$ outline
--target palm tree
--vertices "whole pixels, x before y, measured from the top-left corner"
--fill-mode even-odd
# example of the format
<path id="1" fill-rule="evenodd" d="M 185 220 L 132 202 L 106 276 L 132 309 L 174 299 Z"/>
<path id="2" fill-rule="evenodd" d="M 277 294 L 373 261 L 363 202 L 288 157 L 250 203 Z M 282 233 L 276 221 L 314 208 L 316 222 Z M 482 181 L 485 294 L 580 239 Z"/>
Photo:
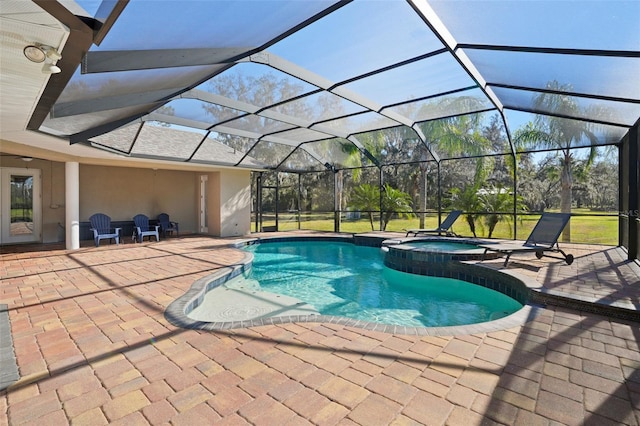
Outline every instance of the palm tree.
<path id="1" fill-rule="evenodd" d="M 425 146 L 420 146 L 417 151 L 420 159 L 419 166 L 418 186 L 419 188 L 418 212 L 419 218 L 419 228 L 425 228 L 425 224 L 427 204 L 427 177 L 430 170 L 428 159 L 430 156 Z"/>
<path id="2" fill-rule="evenodd" d="M 504 221 L 511 224 L 511 214 L 501 214 L 512 211 L 513 207 L 513 194 L 501 185 L 491 187 L 487 190 L 481 192 L 478 198 L 483 210 L 490 213 L 484 216 L 484 221 L 488 228 L 488 238 L 491 238 L 496 226 L 499 222 Z M 523 213 L 526 209 L 522 197 L 517 197 L 516 202 L 516 210 Z M 510 231 L 513 229 L 509 227 Z"/>
<path id="3" fill-rule="evenodd" d="M 596 147 L 598 142 L 598 137 L 592 132 L 590 123 L 538 114 L 533 122 L 529 122 L 523 129 L 517 130 L 514 136 L 514 143 L 520 147 L 527 147 L 531 149 L 558 149 L 560 171 L 561 195 L 560 209 L 562 213 L 571 213 L 572 204 L 573 170 L 576 160 L 571 150 L 586 137 L 591 142 L 589 155 L 586 163 L 587 167 L 592 163 L 597 153 Z M 546 84 L 546 89 L 555 91 L 552 93 L 540 93 L 534 100 L 534 109 L 566 116 L 579 116 L 580 108 L 571 96 L 556 94 L 560 92 L 573 92 L 572 86 L 568 84 L 562 85 L 556 81 L 552 81 Z M 570 224 L 567 224 L 562 235 L 563 242 L 570 242 Z"/>
<path id="4" fill-rule="evenodd" d="M 476 221 L 478 217 L 477 211 L 478 212 L 482 210 L 482 205 L 478 196 L 478 192 L 483 183 L 478 181 L 471 185 L 467 185 L 464 189 L 456 188 L 452 188 L 452 206 L 465 212 L 464 217 L 474 237 L 477 237 L 476 228 Z"/>
<path id="5" fill-rule="evenodd" d="M 379 210 L 382 206 L 381 216 L 382 220 L 381 227 L 383 231 L 395 213 L 408 218 L 412 217 L 411 206 L 412 198 L 409 194 L 393 187 L 387 184 L 383 188 L 382 198 L 381 200 L 380 187 L 365 183 L 355 188 L 351 198 L 350 206 L 358 210 L 368 212 L 372 231 L 374 229 L 373 212 Z"/>
<path id="6" fill-rule="evenodd" d="M 366 183 L 360 185 L 353 190 L 350 201 L 350 206 L 356 210 L 364 212 L 367 212 L 369 217 L 372 231 L 374 230 L 373 211 L 377 211 L 380 206 L 380 192 L 378 186 Z"/>
<path id="7" fill-rule="evenodd" d="M 398 189 L 394 188 L 387 184 L 384 187 L 384 193 L 382 197 L 382 231 L 386 230 L 386 226 L 393 216 L 395 214 L 408 218 L 413 216 L 411 204 L 412 204 L 412 198 L 409 194 Z"/>
<path id="8" fill-rule="evenodd" d="M 339 140 L 340 143 L 338 149 L 341 153 L 346 154 L 344 163 L 344 167 L 353 167 L 353 178 L 354 182 L 358 182 L 361 175 L 361 151 L 352 143 Z M 344 171 L 341 169 L 333 171 L 336 173 L 335 186 L 335 195 L 336 199 L 335 206 L 337 210 L 335 213 L 335 231 L 338 232 L 341 226 L 341 212 L 345 203 L 344 186 Z M 330 150 L 328 158 L 334 158 Z"/>
<path id="9" fill-rule="evenodd" d="M 475 222 L 476 216 L 470 208 L 479 206 L 475 197 L 475 193 L 480 187 L 492 169 L 494 159 L 490 157 L 481 157 L 491 149 L 492 141 L 483 136 L 480 130 L 483 113 L 462 115 L 424 122 L 420 124 L 420 128 L 427 139 L 427 146 L 436 151 L 444 154 L 448 157 L 477 156 L 475 166 L 474 183 L 464 189 L 454 188 L 451 193 L 456 199 L 453 203 L 458 203 L 457 207 L 468 213 L 465 218 L 475 236 Z M 438 103 L 438 107 L 445 108 L 454 107 L 458 109 L 471 111 L 483 108 L 482 101 L 472 97 L 462 97 L 453 99 L 445 99 Z M 423 212 L 426 208 L 426 163 L 421 163 L 420 172 L 420 203 L 419 210 Z M 424 227 L 424 214 L 420 214 L 420 228 Z"/>

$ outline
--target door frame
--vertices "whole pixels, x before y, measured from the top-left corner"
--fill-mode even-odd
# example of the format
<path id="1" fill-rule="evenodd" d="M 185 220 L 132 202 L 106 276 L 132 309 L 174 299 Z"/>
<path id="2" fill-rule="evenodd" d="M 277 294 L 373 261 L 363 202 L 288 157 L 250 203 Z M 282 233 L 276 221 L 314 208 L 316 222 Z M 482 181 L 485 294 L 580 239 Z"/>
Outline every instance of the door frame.
<path id="1" fill-rule="evenodd" d="M 207 195 L 208 187 L 208 175 L 200 175 L 199 190 L 199 205 L 198 228 L 200 233 L 208 234 L 208 193 Z"/>
<path id="2" fill-rule="evenodd" d="M 0 167 L 0 244 L 26 243 L 42 241 L 42 174 L 40 169 L 5 167 Z M 18 235 L 11 235 L 11 175 L 25 176 L 29 176 L 33 178 L 33 196 L 32 215 L 33 229 L 31 233 Z"/>

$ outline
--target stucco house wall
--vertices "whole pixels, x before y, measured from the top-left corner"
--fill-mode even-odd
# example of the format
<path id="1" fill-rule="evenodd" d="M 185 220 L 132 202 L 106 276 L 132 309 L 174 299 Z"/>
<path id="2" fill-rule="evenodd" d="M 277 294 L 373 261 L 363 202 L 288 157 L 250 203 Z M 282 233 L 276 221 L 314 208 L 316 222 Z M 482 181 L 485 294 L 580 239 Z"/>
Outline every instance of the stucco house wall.
<path id="1" fill-rule="evenodd" d="M 200 191 L 200 175 L 209 175 L 207 190 L 208 210 L 208 234 L 216 236 L 231 236 L 246 235 L 250 233 L 250 171 L 226 169 L 220 171 L 204 173 L 196 171 L 169 170 L 146 168 L 80 164 L 79 179 L 79 218 L 81 223 L 87 222 L 92 214 L 99 212 L 109 215 L 113 221 L 131 221 L 134 215 L 141 213 L 155 219 L 159 213 L 167 212 L 173 220 L 179 222 L 181 234 L 199 233 Z M 65 241 L 65 163 L 35 158 L 27 164 L 17 156 L 1 156 L 0 167 L 35 169 L 41 170 L 42 224 L 41 242 L 46 243 Z"/>
<path id="2" fill-rule="evenodd" d="M 137 214 L 144 214 L 154 219 L 161 213 L 165 212 L 169 214 L 171 219 L 180 223 L 180 229 L 182 233 L 197 233 L 196 197 L 197 193 L 193 181 L 194 172 L 84 165 L 80 165 L 80 221 L 88 221 L 92 214 L 99 212 L 109 215 L 115 221 L 131 220 Z"/>

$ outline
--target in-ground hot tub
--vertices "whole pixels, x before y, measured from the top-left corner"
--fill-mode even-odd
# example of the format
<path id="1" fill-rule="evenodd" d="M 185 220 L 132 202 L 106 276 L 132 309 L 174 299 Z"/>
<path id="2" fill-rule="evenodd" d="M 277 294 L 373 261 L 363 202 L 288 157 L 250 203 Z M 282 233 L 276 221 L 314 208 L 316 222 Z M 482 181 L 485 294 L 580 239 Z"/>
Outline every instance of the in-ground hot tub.
<path id="1" fill-rule="evenodd" d="M 396 257 L 402 259 L 406 259 L 407 262 L 421 262 L 442 263 L 452 261 L 477 261 L 483 259 L 494 259 L 500 256 L 500 253 L 494 252 L 485 253 L 484 249 L 477 246 L 483 244 L 489 243 L 486 241 L 468 239 L 459 239 L 431 237 L 432 238 L 410 238 L 387 240 L 382 243 L 382 250 L 388 252 L 386 257 Z"/>

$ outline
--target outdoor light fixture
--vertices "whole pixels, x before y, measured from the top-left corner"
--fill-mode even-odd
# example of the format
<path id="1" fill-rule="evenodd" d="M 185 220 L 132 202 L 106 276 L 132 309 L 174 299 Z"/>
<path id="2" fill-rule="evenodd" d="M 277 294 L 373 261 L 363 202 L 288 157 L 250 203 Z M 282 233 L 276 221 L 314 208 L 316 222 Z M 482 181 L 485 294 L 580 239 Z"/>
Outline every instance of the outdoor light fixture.
<path id="1" fill-rule="evenodd" d="M 61 59 L 62 55 L 54 48 L 50 46 L 44 45 L 40 46 L 40 47 L 43 51 L 47 57 L 53 61 L 57 61 Z"/>
<path id="2" fill-rule="evenodd" d="M 60 73 L 61 69 L 55 63 L 62 58 L 62 55 L 53 47 L 46 45 L 27 45 L 23 50 L 25 57 L 29 60 L 36 63 L 40 63 L 44 62 L 42 72 L 46 74 L 51 74 Z"/>
<path id="3" fill-rule="evenodd" d="M 23 53 L 27 59 L 31 61 L 36 63 L 40 63 L 44 61 L 46 57 L 46 54 L 43 49 L 35 45 L 28 45 L 23 49 Z"/>
<path id="4" fill-rule="evenodd" d="M 30 162 L 34 159 L 31 157 L 23 156 L 21 157 L 22 161 L 26 162 Z"/>
<path id="5" fill-rule="evenodd" d="M 60 73 L 61 69 L 57 66 L 52 63 L 48 63 L 48 60 L 46 61 L 42 69 L 42 73 L 49 74 L 53 74 Z"/>

